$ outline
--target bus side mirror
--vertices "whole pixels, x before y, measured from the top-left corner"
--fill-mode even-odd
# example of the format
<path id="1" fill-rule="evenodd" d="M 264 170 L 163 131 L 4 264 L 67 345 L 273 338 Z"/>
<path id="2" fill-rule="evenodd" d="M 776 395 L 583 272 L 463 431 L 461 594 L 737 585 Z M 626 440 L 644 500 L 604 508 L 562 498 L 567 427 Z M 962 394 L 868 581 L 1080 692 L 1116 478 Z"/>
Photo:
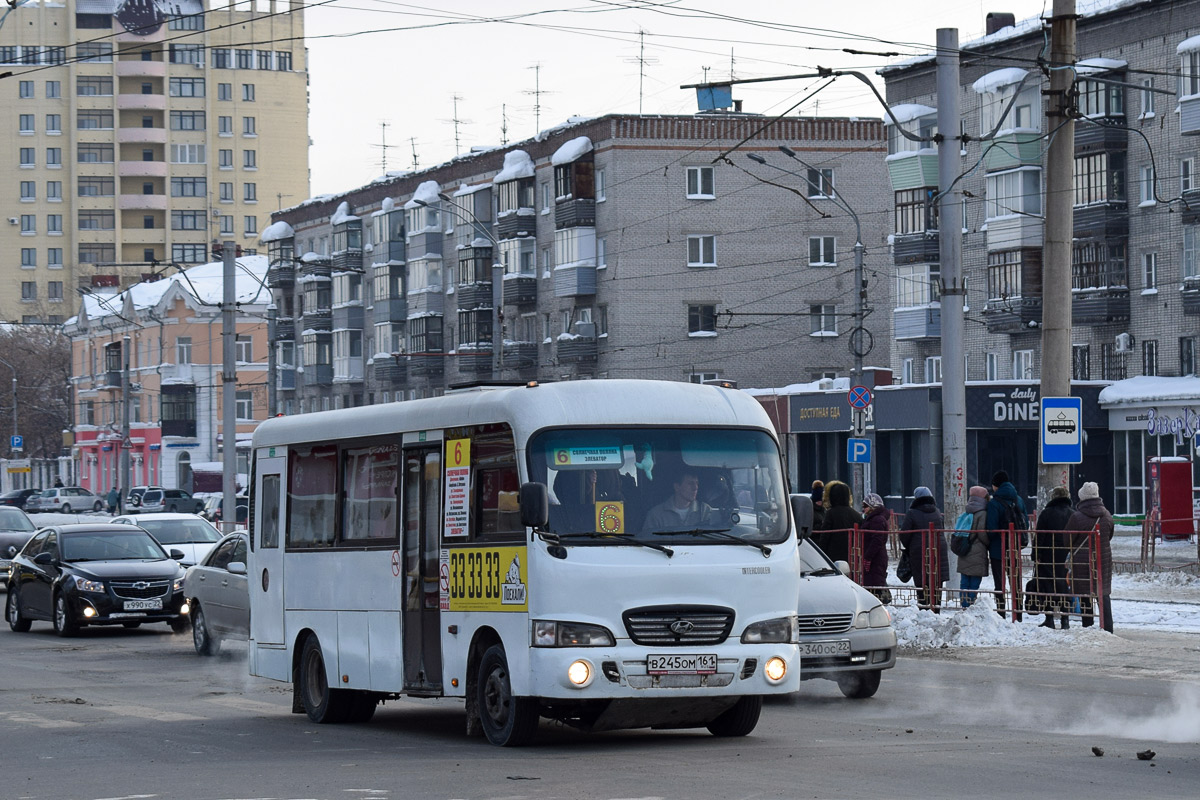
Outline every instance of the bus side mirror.
<path id="1" fill-rule="evenodd" d="M 802 541 L 808 538 L 812 534 L 813 516 L 812 496 L 803 494 L 790 494 L 789 498 L 794 522 L 797 530 L 797 537 Z"/>
<path id="2" fill-rule="evenodd" d="M 529 482 L 521 485 L 519 497 L 521 518 L 522 525 L 537 530 L 543 530 L 548 526 L 549 508 L 548 491 L 545 484 L 533 482 Z"/>

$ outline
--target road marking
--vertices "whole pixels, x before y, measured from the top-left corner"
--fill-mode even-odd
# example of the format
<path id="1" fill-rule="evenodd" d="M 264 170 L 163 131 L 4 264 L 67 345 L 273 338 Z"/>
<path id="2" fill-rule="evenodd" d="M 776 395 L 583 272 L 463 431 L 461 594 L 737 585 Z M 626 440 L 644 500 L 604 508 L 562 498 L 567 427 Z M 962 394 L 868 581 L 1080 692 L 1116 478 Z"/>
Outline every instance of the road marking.
<path id="1" fill-rule="evenodd" d="M 31 714 L 19 712 L 11 712 L 1 715 L 6 719 L 11 721 L 36 726 L 34 727 L 49 729 L 83 727 L 86 723 L 66 720 L 55 720 Z"/>
<path id="2" fill-rule="evenodd" d="M 97 705 L 96 708 L 104 711 L 123 716 L 147 719 L 163 722 L 180 722 L 205 720 L 204 717 L 150 707 L 126 704 L 120 705 Z M 122 798 L 112 800 L 124 800 Z"/>
<path id="3" fill-rule="evenodd" d="M 290 706 L 249 699 L 244 697 L 228 696 L 209 697 L 208 702 L 227 707 L 243 710 L 252 710 L 264 713 L 290 713 Z"/>

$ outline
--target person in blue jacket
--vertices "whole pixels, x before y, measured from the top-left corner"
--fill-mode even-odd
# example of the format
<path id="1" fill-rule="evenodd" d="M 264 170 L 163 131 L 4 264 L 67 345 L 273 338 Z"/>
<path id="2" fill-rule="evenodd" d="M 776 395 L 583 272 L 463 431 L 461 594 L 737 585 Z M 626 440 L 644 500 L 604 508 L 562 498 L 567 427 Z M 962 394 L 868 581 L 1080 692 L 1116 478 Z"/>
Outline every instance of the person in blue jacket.
<path id="1" fill-rule="evenodd" d="M 995 472 L 992 478 L 992 497 L 987 506 L 987 531 L 1007 530 L 1007 506 L 1013 506 L 1020 515 L 1027 517 L 1024 502 L 1004 470 Z M 989 556 L 991 571 L 996 590 L 996 611 L 1003 616 L 1006 610 L 1005 591 L 1005 567 L 1009 537 L 1005 535 L 990 535 L 989 548 Z M 1021 621 L 1022 617 L 1018 607 L 1016 620 Z"/>

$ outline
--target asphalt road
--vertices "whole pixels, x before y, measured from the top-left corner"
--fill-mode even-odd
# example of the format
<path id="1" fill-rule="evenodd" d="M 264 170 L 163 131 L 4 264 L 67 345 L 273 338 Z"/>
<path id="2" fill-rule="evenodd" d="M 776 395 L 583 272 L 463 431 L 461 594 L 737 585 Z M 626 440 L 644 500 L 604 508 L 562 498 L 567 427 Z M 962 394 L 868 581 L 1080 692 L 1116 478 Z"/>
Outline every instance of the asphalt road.
<path id="1" fill-rule="evenodd" d="M 1194 796 L 1200 783 L 1200 682 L 1186 675 L 1172 677 L 1040 657 L 1024 668 L 1021 657 L 948 660 L 933 654 L 902 658 L 871 701 L 846 701 L 830 681 L 809 681 L 797 696 L 769 701 L 757 731 L 746 739 L 719 740 L 702 731 L 635 731 L 589 735 L 546 723 L 535 747 L 504 750 L 464 736 L 460 702 L 404 700 L 389 703 L 365 726 L 320 726 L 290 712 L 290 687 L 246 676 L 245 643 L 227 644 L 218 658 L 196 658 L 188 635 L 172 635 L 164 624 L 136 630 L 89 629 L 76 639 L 57 639 L 43 622 L 24 635 L 0 628 L 0 797 L 57 800 L 287 798 L 584 798 L 937 797 L 1174 798 Z M 1139 761 L 1136 751 L 1156 750 L 1154 760 Z"/>

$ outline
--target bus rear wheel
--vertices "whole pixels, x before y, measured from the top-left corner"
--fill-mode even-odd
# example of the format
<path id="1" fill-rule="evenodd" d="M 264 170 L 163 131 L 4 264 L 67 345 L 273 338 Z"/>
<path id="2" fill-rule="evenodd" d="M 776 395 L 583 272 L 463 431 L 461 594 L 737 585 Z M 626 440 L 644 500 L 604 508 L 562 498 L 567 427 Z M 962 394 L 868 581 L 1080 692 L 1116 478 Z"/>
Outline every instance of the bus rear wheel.
<path id="1" fill-rule="evenodd" d="M 493 645 L 485 651 L 479 665 L 478 679 L 476 684 L 477 702 L 483 732 L 490 743 L 499 746 L 522 746 L 529 743 L 535 735 L 539 720 L 537 700 L 513 696 L 505 652 L 501 645 Z"/>
<path id="2" fill-rule="evenodd" d="M 763 701 L 761 696 L 744 696 L 739 698 L 735 705 L 724 712 L 707 725 L 707 729 L 714 735 L 720 737 L 737 737 L 746 736 L 754 730 L 760 717 Z"/>
<path id="3" fill-rule="evenodd" d="M 343 690 L 330 689 L 328 683 L 322 650 L 316 635 L 307 638 L 303 647 L 298 672 L 301 698 L 304 709 L 309 719 L 318 724 L 335 724 L 345 722 L 350 718 L 353 707 L 354 693 Z"/>

